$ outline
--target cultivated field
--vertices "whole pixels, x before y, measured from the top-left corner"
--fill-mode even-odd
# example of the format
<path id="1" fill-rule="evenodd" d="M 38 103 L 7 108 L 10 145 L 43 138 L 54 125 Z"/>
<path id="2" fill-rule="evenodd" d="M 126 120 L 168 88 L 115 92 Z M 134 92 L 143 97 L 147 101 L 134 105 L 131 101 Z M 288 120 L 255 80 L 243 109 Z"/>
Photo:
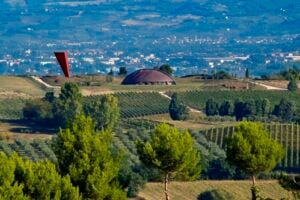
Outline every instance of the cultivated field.
<path id="1" fill-rule="evenodd" d="M 28 77 L 7 76 L 0 76 L 0 98 L 4 98 L 11 97 L 9 98 L 16 97 L 28 98 L 31 97 L 40 97 L 44 96 L 45 92 L 40 86 L 40 85 Z"/>
<path id="2" fill-rule="evenodd" d="M 279 102 L 283 97 L 294 102 L 298 107 L 300 104 L 299 100 L 300 96 L 300 92 L 296 92 L 292 93 L 287 91 L 277 91 L 255 90 L 248 90 L 244 91 L 238 90 L 226 90 L 228 91 L 220 90 L 189 90 L 191 91 L 178 92 L 178 96 L 183 102 L 189 106 L 200 110 L 205 108 L 205 103 L 209 98 L 213 98 L 216 102 L 221 103 L 225 101 L 225 100 L 229 100 L 233 102 L 237 99 L 243 100 L 245 101 L 250 100 L 254 100 L 266 98 L 270 100 L 272 106 L 279 103 Z M 170 96 L 173 93 L 169 93 Z"/>
<path id="3" fill-rule="evenodd" d="M 285 156 L 284 158 L 277 168 L 277 169 L 281 169 L 288 172 L 295 172 L 299 173 L 300 169 L 300 126 L 297 124 L 281 124 L 263 124 L 264 128 L 268 133 L 270 138 L 274 139 L 284 147 L 285 151 Z M 226 138 L 232 136 L 234 131 L 234 126 L 229 126 L 227 127 L 216 127 L 205 130 L 202 130 L 198 132 L 193 132 L 192 135 L 195 140 L 200 142 L 201 138 L 200 135 L 205 135 L 208 140 L 217 144 L 222 148 L 225 148 L 226 144 Z"/>
<path id="4" fill-rule="evenodd" d="M 43 159 L 48 159 L 55 162 L 56 161 L 56 157 L 52 150 L 51 149 L 51 145 L 49 140 L 45 142 L 46 141 L 40 140 L 36 140 L 30 143 L 28 141 L 22 140 L 18 140 L 18 139 L 13 142 L 9 143 L 1 141 L 0 142 L 0 149 L 8 155 L 10 155 L 14 152 L 15 152 L 24 159 L 26 160 L 30 160 L 35 161 Z"/>
<path id="5" fill-rule="evenodd" d="M 149 115 L 153 115 L 157 114 L 168 113 L 169 100 L 158 93 L 156 92 L 126 92 L 122 93 L 114 93 L 113 95 L 117 97 L 119 105 L 121 117 L 124 118 L 129 118 L 142 116 Z M 84 100 L 86 103 L 90 101 L 93 101 L 102 98 L 101 96 L 88 96 L 90 97 L 85 97 Z"/>
<path id="6" fill-rule="evenodd" d="M 19 98 L 0 98 L 0 119 L 3 120 L 14 120 L 23 118 L 22 110 L 25 105 L 25 103 L 27 99 L 21 98 L 17 97 Z"/>
<path id="7" fill-rule="evenodd" d="M 181 121 L 175 121 L 170 118 L 169 114 L 152 115 L 141 117 L 141 119 L 152 120 L 150 121 L 158 122 L 162 122 L 173 125 L 175 127 L 180 129 L 199 130 L 205 130 L 213 128 L 222 127 L 226 127 L 234 125 L 238 123 L 234 121 L 209 121 L 205 120 L 204 114 L 200 113 L 189 112 L 189 120 Z"/>
<path id="8" fill-rule="evenodd" d="M 146 92 L 169 91 L 184 91 L 188 90 L 211 89 L 227 89 L 224 85 L 233 84 L 237 84 L 241 83 L 245 84 L 245 81 L 241 80 L 206 80 L 200 79 L 196 76 L 183 78 L 175 77 L 176 85 L 120 85 L 124 77 L 116 76 L 108 81 L 106 76 L 101 75 L 97 75 L 93 76 L 89 75 L 90 76 L 75 76 L 68 80 L 63 77 L 55 76 L 50 76 L 42 77 L 42 80 L 51 85 L 56 86 L 60 86 L 69 81 L 74 82 L 80 85 L 82 94 L 85 96 L 94 95 L 101 95 L 110 93 L 121 92 Z M 261 87 L 253 84 L 248 84 L 251 89 L 262 89 Z"/>
<path id="9" fill-rule="evenodd" d="M 249 181 L 206 181 L 184 182 L 171 182 L 169 187 L 170 193 L 170 198 L 176 200 L 197 200 L 197 199 L 201 193 L 215 189 L 222 189 L 228 192 L 233 195 L 233 200 L 247 200 L 251 199 L 251 195 L 250 191 L 251 185 L 250 179 Z M 271 181 L 258 181 L 258 186 L 261 190 L 261 195 L 264 197 L 268 197 L 274 199 L 287 199 L 292 198 L 292 194 L 286 190 L 282 188 L 278 182 L 270 180 Z M 153 200 L 164 199 L 163 187 L 162 183 L 147 183 L 144 189 L 139 192 L 140 199 Z"/>

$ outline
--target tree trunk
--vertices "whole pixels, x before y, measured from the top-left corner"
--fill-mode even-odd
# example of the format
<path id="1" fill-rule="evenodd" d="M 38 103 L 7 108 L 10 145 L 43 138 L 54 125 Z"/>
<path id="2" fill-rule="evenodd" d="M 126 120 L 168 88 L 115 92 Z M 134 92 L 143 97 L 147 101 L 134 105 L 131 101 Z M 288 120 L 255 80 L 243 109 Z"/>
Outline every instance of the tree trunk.
<path id="1" fill-rule="evenodd" d="M 164 189 L 166 200 L 170 200 L 168 193 L 168 183 L 169 175 L 167 172 L 165 175 L 164 186 L 166 187 Z"/>
<path id="2" fill-rule="evenodd" d="M 252 180 L 252 184 L 254 187 L 256 183 L 256 179 L 255 175 L 253 175 L 251 176 Z"/>
<path id="3" fill-rule="evenodd" d="M 255 175 L 253 175 L 251 176 L 252 180 L 252 185 L 251 190 L 252 196 L 252 200 L 256 200 L 260 199 L 260 194 L 259 194 L 260 192 L 257 186 L 256 185 L 256 179 Z"/>

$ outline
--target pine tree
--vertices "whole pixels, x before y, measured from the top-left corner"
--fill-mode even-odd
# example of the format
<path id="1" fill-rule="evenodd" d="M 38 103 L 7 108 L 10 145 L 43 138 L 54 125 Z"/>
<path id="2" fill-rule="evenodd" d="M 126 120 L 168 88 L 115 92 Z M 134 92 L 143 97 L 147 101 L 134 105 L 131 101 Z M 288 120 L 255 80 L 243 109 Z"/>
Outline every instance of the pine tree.
<path id="1" fill-rule="evenodd" d="M 58 99 L 57 100 L 54 104 L 54 116 L 56 119 L 57 123 L 61 126 L 65 126 L 68 121 L 72 121 L 74 119 L 75 115 L 81 114 L 83 113 L 82 100 L 83 99 L 78 86 L 74 83 L 67 83 L 61 88 L 61 92 Z"/>
<path id="2" fill-rule="evenodd" d="M 53 199 L 76 200 L 80 200 L 81 198 L 78 187 L 73 186 L 68 175 L 62 177 L 58 172 L 55 165 L 48 160 L 38 161 L 37 162 L 25 161 L 15 153 L 7 157 L 4 153 L 0 152 L 0 199 L 42 199 Z"/>
<path id="3" fill-rule="evenodd" d="M 96 130 L 112 130 L 115 126 L 119 119 L 120 115 L 118 104 L 118 99 L 112 95 L 106 95 L 101 98 L 102 99 L 97 99 L 96 101 L 92 101 L 84 106 L 84 111 L 86 115 L 90 116 L 93 120 L 94 121 Z"/>
<path id="4" fill-rule="evenodd" d="M 172 176 L 182 176 L 190 179 L 194 179 L 198 177 L 200 172 L 200 165 L 199 167 L 200 156 L 196 149 L 194 149 L 192 137 L 190 135 L 188 131 L 180 132 L 179 133 L 178 129 L 172 127 L 166 124 L 159 124 L 155 129 L 154 133 L 151 136 L 151 140 L 144 142 L 138 141 L 136 145 L 138 154 L 140 159 L 145 165 L 155 169 L 159 169 L 164 177 L 164 183 L 166 200 L 169 200 L 168 184 Z"/>
<path id="5" fill-rule="evenodd" d="M 257 123 L 243 122 L 236 127 L 234 136 L 227 139 L 227 145 L 226 152 L 228 161 L 232 164 L 243 170 L 246 173 L 251 176 L 253 186 L 252 191 L 254 196 L 257 188 L 255 187 L 256 181 L 256 175 L 261 172 L 268 172 L 271 170 L 280 162 L 284 155 L 284 151 L 280 144 L 279 144 L 274 140 L 270 139 L 261 124 Z"/>
<path id="6" fill-rule="evenodd" d="M 121 157 L 116 153 L 111 153 L 111 133 L 108 131 L 103 131 L 100 133 L 95 132 L 94 125 L 90 117 L 80 116 L 75 116 L 74 120 L 70 123 L 66 129 L 62 129 L 54 140 L 53 143 L 53 149 L 58 160 L 58 166 L 63 176 L 69 174 L 71 181 L 74 185 L 79 187 L 79 191 L 83 194 L 83 199 L 124 199 L 126 198 L 125 194 L 117 185 L 115 181 L 120 167 Z"/>

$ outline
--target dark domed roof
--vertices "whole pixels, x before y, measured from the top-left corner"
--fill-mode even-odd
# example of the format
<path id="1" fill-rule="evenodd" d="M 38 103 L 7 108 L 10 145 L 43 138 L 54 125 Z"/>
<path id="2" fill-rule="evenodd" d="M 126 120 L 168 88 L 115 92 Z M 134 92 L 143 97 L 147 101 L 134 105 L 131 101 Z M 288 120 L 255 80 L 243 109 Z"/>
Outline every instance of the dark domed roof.
<path id="1" fill-rule="evenodd" d="M 136 84 L 147 84 L 145 85 L 152 84 L 164 84 L 168 85 L 175 84 L 175 81 L 168 75 L 158 70 L 152 69 L 140 69 L 128 75 L 122 82 L 123 85 Z"/>

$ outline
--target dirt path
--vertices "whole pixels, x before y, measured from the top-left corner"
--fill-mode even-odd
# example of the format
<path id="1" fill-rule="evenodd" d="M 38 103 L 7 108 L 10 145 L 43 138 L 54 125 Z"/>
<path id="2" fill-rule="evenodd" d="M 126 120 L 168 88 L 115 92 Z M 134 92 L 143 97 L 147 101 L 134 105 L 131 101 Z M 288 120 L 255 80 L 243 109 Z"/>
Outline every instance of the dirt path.
<path id="1" fill-rule="evenodd" d="M 257 85 L 260 86 L 261 86 L 267 89 L 268 90 L 276 90 L 285 91 L 288 89 L 276 87 L 268 85 L 265 84 L 252 81 L 249 82 Z"/>
<path id="2" fill-rule="evenodd" d="M 186 107 L 192 112 L 199 113 L 203 113 L 199 110 L 195 109 L 188 106 Z M 159 92 L 159 94 L 168 99 L 171 100 L 171 97 L 169 96 L 164 92 Z"/>
<path id="3" fill-rule="evenodd" d="M 42 80 L 41 78 L 35 76 L 31 76 L 31 78 L 35 80 L 37 82 L 41 84 L 47 88 L 52 89 L 60 89 L 60 87 L 58 86 L 54 86 L 50 85 Z"/>

